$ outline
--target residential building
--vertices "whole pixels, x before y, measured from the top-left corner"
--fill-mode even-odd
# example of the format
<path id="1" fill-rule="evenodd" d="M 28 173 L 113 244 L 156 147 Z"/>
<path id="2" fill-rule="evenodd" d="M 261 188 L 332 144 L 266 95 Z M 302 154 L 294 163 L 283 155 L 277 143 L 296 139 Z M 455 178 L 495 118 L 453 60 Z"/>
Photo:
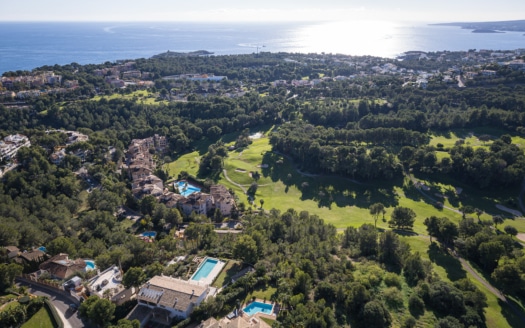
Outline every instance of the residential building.
<path id="1" fill-rule="evenodd" d="M 210 290 L 209 286 L 192 281 L 187 281 L 166 276 L 155 276 L 142 286 L 137 295 L 138 304 L 153 309 L 153 320 L 157 319 L 169 323 L 176 317 L 185 319 L 190 315 L 194 308 L 200 304 L 206 297 Z"/>
<path id="2" fill-rule="evenodd" d="M 114 303 L 119 305 L 131 299 L 136 292 L 134 287 L 126 289 L 122 283 L 122 279 L 123 275 L 118 266 L 114 265 L 101 272 L 94 277 L 88 280 L 87 287 L 90 292 L 102 298 L 107 297 Z"/>
<path id="3" fill-rule="evenodd" d="M 213 199 L 213 207 L 220 210 L 221 214 L 225 216 L 229 216 L 232 210 L 235 206 L 235 201 L 233 197 L 226 187 L 222 185 L 214 185 L 210 187 L 210 193 Z"/>
<path id="4" fill-rule="evenodd" d="M 49 272 L 52 278 L 59 279 L 64 279 L 72 275 L 78 271 L 84 271 L 86 267 L 85 261 L 81 259 L 71 260 L 68 258 L 68 254 L 62 253 L 54 256 L 48 260 L 39 265 L 39 269 Z"/>
<path id="5" fill-rule="evenodd" d="M 180 202 L 182 209 L 185 215 L 190 215 L 193 211 L 197 214 L 207 215 L 208 210 L 212 209 L 213 204 L 213 200 L 211 195 L 205 193 L 199 192 L 191 194 L 184 199 Z"/>

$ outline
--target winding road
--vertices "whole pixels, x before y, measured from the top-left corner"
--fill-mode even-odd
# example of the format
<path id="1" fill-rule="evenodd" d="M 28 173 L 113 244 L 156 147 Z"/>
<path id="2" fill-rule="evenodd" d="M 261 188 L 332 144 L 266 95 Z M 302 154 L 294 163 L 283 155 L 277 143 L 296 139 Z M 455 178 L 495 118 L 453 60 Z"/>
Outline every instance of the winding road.
<path id="1" fill-rule="evenodd" d="M 78 305 L 78 301 L 74 298 L 70 296 L 66 296 L 52 288 L 43 286 L 28 282 L 27 280 L 17 278 L 17 284 L 23 286 L 29 286 L 28 293 L 39 296 L 47 296 L 55 308 L 57 313 L 60 317 L 64 325 L 64 328 L 74 328 L 89 327 L 89 324 L 85 322 L 78 316 L 78 312 L 69 309 L 69 304 L 74 303 Z"/>

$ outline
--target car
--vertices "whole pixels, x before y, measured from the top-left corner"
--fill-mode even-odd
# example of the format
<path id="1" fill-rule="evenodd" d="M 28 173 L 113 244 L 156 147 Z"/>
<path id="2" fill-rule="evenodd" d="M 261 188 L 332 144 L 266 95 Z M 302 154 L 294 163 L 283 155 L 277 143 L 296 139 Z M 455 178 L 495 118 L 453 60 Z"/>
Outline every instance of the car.
<path id="1" fill-rule="evenodd" d="M 78 310 L 79 306 L 77 304 L 73 303 L 69 304 L 69 309 L 74 312 Z"/>

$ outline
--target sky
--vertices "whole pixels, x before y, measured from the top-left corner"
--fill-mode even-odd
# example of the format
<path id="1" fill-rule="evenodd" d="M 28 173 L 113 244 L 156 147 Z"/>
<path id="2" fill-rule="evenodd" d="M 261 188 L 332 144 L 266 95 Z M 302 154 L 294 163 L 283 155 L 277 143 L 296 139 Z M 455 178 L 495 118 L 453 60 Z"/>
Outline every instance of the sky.
<path id="1" fill-rule="evenodd" d="M 0 22 L 5 21 L 102 21 L 106 22 L 131 21 L 176 21 L 241 22 L 285 21 L 379 20 L 426 22 L 458 22 L 514 20 L 525 19 L 525 0 L 505 0 L 496 3 L 492 0 L 366 0 L 263 0 L 259 1 L 235 0 L 88 0 L 0 0 Z"/>

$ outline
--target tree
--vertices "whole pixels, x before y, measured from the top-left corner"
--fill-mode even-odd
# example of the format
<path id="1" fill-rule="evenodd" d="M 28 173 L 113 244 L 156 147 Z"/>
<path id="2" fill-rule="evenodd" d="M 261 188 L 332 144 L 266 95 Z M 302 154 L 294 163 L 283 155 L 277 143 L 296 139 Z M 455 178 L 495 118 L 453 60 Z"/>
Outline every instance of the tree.
<path id="1" fill-rule="evenodd" d="M 13 285 L 15 277 L 19 276 L 22 274 L 23 268 L 22 266 L 15 263 L 12 263 L 8 264 L 2 263 L 1 265 L 0 263 L 0 291 L 4 291 L 5 289 L 10 287 Z"/>
<path id="2" fill-rule="evenodd" d="M 495 280 L 502 288 L 504 292 L 518 292 L 522 290 L 525 286 L 525 282 L 521 276 L 520 271 L 517 265 L 513 263 L 505 263 L 494 270 L 492 276 Z"/>
<path id="3" fill-rule="evenodd" d="M 50 254 L 55 255 L 59 254 L 60 253 L 65 253 L 72 257 L 76 256 L 76 248 L 72 241 L 69 238 L 61 236 L 62 237 L 58 237 L 53 240 L 47 245 L 47 249 Z"/>
<path id="4" fill-rule="evenodd" d="M 479 259 L 481 263 L 485 268 L 491 272 L 497 265 L 498 260 L 505 254 L 505 247 L 501 242 L 497 241 L 487 241 L 489 242 L 484 242 L 479 245 Z"/>
<path id="5" fill-rule="evenodd" d="M 498 224 L 502 224 L 504 221 L 503 217 L 500 216 L 500 215 L 496 215 L 492 217 L 492 219 L 495 225 L 496 229 L 497 229 Z"/>
<path id="6" fill-rule="evenodd" d="M 400 242 L 398 236 L 392 231 L 388 230 L 380 235 L 379 242 L 379 260 L 383 263 L 388 264 L 396 268 L 400 268 L 402 263 L 400 251 Z"/>
<path id="7" fill-rule="evenodd" d="M 147 214 L 151 216 L 153 213 L 158 202 L 154 196 L 148 195 L 143 198 L 140 202 L 140 209 L 142 214 Z"/>
<path id="8" fill-rule="evenodd" d="M 375 203 L 371 205 L 369 209 L 370 214 L 373 216 L 374 220 L 374 225 L 377 229 L 377 221 L 380 214 L 384 215 L 386 212 L 384 205 L 381 203 Z"/>
<path id="9" fill-rule="evenodd" d="M 372 256 L 377 255 L 378 249 L 378 245 L 377 241 L 378 235 L 376 228 L 369 224 L 363 224 L 358 230 L 358 234 L 359 248 L 362 256 Z"/>
<path id="10" fill-rule="evenodd" d="M 415 220 L 416 214 L 412 209 L 405 207 L 397 207 L 393 210 L 389 224 L 396 227 L 396 228 L 401 229 L 412 228 Z"/>
<path id="11" fill-rule="evenodd" d="M 403 269 L 403 272 L 406 278 L 407 282 L 411 285 L 416 285 L 419 280 L 423 280 L 427 275 L 423 261 L 420 256 L 419 252 L 415 252 L 415 253 L 408 255 L 405 261 L 405 265 Z"/>
<path id="12" fill-rule="evenodd" d="M 475 212 L 475 210 L 472 206 L 468 205 L 464 206 L 462 206 L 458 209 L 462 212 L 462 216 L 464 220 L 466 218 L 466 214 L 471 214 Z"/>
<path id="13" fill-rule="evenodd" d="M 477 216 L 478 220 L 478 222 L 481 222 L 480 217 L 483 213 L 483 211 L 481 209 L 477 208 L 475 208 L 474 211 Z"/>
<path id="14" fill-rule="evenodd" d="M 238 238 L 236 243 L 234 247 L 233 253 L 234 257 L 242 259 L 244 263 L 245 262 L 253 265 L 257 262 L 258 258 L 258 250 L 257 245 L 254 239 L 249 235 L 243 235 Z"/>
<path id="15" fill-rule="evenodd" d="M 430 216 L 432 217 L 427 218 L 424 220 L 424 224 L 427 228 L 427 232 L 428 232 L 430 239 L 431 244 L 432 242 L 432 237 L 437 237 L 439 234 L 439 218 L 435 216 Z"/>
<path id="16" fill-rule="evenodd" d="M 263 207 L 264 203 L 264 199 L 260 199 L 260 201 L 259 201 L 261 205 L 261 210 Z"/>
<path id="17" fill-rule="evenodd" d="M 142 268 L 138 267 L 131 267 L 123 276 L 122 282 L 123 284 L 126 288 L 134 287 L 138 287 L 144 283 L 146 279 L 146 275 Z"/>
<path id="18" fill-rule="evenodd" d="M 98 299 L 92 304 L 88 310 L 88 318 L 93 322 L 103 327 L 107 326 L 113 319 L 116 306 L 110 300 L 104 299 Z"/>
<path id="19" fill-rule="evenodd" d="M 508 234 L 512 236 L 516 236 L 518 234 L 518 230 L 514 227 L 509 225 L 507 225 L 504 227 L 504 231 Z"/>
<path id="20" fill-rule="evenodd" d="M 360 314 L 360 318 L 364 327 L 375 327 L 379 328 L 384 327 L 389 327 L 391 323 L 392 319 L 388 311 L 383 303 L 377 300 L 373 300 L 365 304 Z"/>

